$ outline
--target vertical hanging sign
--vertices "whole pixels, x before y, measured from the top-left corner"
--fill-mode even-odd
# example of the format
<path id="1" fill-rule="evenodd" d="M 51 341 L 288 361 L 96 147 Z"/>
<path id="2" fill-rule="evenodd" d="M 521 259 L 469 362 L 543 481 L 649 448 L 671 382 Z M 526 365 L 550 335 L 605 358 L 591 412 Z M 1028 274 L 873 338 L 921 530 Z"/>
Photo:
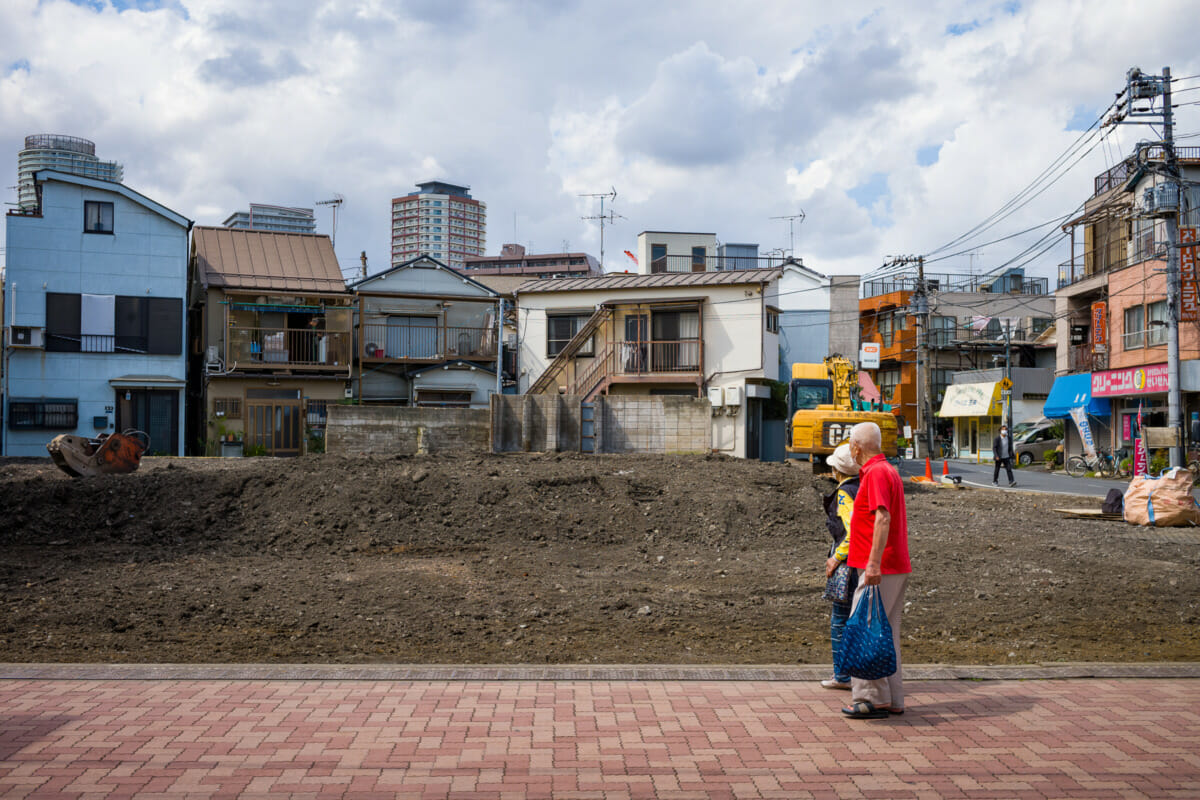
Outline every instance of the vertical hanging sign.
<path id="1" fill-rule="evenodd" d="M 1100 353 L 1105 352 L 1107 344 L 1106 302 L 1094 302 L 1091 306 L 1093 352 Z"/>
<path id="2" fill-rule="evenodd" d="M 1198 275 L 1196 250 L 1197 232 L 1193 226 L 1179 229 L 1181 286 L 1180 301 L 1180 322 L 1200 322 L 1200 275 Z"/>

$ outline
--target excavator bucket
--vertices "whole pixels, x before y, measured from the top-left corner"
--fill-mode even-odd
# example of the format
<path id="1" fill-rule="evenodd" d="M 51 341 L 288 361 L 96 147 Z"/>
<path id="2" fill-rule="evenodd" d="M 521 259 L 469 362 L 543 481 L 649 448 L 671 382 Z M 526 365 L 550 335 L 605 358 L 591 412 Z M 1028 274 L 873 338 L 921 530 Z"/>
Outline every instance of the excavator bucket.
<path id="1" fill-rule="evenodd" d="M 123 434 L 117 433 L 101 436 L 95 440 L 73 435 L 61 435 L 56 437 L 46 446 L 54 463 L 65 472 L 73 477 L 87 477 L 105 474 L 129 473 L 137 470 L 146 447 L 136 431 Z"/>

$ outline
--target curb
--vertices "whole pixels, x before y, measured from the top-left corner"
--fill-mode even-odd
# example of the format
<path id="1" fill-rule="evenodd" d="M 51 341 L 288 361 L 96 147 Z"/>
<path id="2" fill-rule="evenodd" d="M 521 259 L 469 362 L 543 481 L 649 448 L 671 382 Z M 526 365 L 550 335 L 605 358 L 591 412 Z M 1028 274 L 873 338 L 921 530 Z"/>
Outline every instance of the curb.
<path id="1" fill-rule="evenodd" d="M 385 665 L 203 664 L 23 664 L 0 664 L 0 680 L 217 680 L 258 681 L 595 681 L 816 681 L 829 677 L 830 667 L 822 665 L 562 665 L 540 666 L 516 665 Z M 1200 678 L 1200 662 L 1152 663 L 1057 663 L 1018 665 L 904 665 L 905 680 L 1046 680 L 1136 678 Z"/>

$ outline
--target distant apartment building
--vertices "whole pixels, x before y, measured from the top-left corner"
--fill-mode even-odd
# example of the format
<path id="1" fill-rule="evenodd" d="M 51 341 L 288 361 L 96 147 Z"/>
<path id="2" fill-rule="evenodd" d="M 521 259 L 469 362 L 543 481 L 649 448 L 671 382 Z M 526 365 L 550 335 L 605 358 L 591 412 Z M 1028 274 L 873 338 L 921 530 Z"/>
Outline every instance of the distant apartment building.
<path id="1" fill-rule="evenodd" d="M 105 181 L 119 183 L 123 180 L 123 166 L 117 162 L 102 161 L 95 156 L 95 143 L 78 137 L 55 134 L 39 134 L 25 137 L 25 147 L 18 153 L 18 204 L 21 210 L 31 212 L 38 207 L 37 186 L 33 175 L 38 171 L 45 170 Z"/>
<path id="2" fill-rule="evenodd" d="M 254 230 L 314 234 L 316 230 L 314 213 L 313 209 L 286 207 L 272 205 L 251 203 L 248 211 L 236 211 L 223 222 L 224 228 L 247 230 Z"/>
<path id="3" fill-rule="evenodd" d="M 465 269 L 465 258 L 484 255 L 486 243 L 486 204 L 471 197 L 468 187 L 436 181 L 417 184 L 418 191 L 392 200 L 392 245 L 391 264 L 395 266 L 426 254 L 454 269 Z"/>
<path id="4" fill-rule="evenodd" d="M 577 277 L 597 276 L 604 273 L 597 259 L 583 252 L 565 253 L 527 254 L 524 246 L 517 244 L 503 244 L 500 256 L 475 256 L 466 258 L 462 271 L 473 277 L 510 275 L 530 278 Z"/>

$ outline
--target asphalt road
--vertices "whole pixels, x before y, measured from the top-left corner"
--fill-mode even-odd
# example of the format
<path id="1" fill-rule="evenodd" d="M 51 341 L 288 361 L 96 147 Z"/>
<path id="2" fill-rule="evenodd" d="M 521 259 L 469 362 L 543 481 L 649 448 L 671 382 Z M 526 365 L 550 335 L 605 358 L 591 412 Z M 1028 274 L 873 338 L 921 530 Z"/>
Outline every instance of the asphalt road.
<path id="1" fill-rule="evenodd" d="M 1092 478 L 1073 478 L 1063 473 L 1049 473 L 1039 468 L 1022 468 L 1013 470 L 1017 486 L 1008 489 L 1005 471 L 1001 469 L 999 491 L 1029 491 L 1045 493 L 1096 497 L 1103 498 L 1111 488 L 1124 489 L 1128 484 L 1128 480 Z M 979 488 L 998 489 L 992 485 L 993 465 L 989 462 L 984 463 L 962 460 L 949 460 L 949 474 L 961 476 L 964 484 Z M 901 461 L 901 471 L 904 476 L 924 475 L 925 459 Z M 942 461 L 932 461 L 932 471 L 936 480 L 942 475 Z"/>

